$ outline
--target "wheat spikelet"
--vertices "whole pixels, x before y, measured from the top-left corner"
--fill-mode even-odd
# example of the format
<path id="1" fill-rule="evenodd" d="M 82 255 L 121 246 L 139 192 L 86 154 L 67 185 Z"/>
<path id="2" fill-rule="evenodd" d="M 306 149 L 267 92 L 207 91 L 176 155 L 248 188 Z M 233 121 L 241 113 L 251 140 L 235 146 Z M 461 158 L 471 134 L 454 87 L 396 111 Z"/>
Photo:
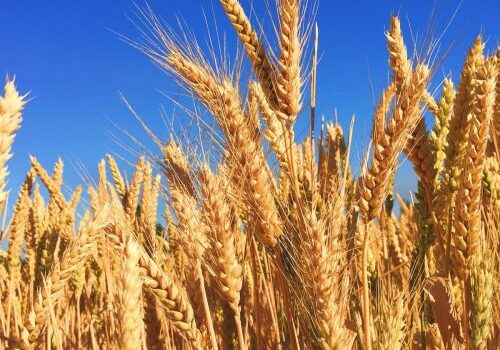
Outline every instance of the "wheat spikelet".
<path id="1" fill-rule="evenodd" d="M 247 109 L 249 126 L 252 131 L 253 129 L 253 140 L 258 140 L 261 135 L 261 123 L 259 109 L 259 102 L 257 97 L 251 84 L 246 99 L 246 105 Z"/>
<path id="2" fill-rule="evenodd" d="M 432 323 L 428 325 L 427 324 L 426 333 L 426 345 L 427 349 L 432 350 L 440 350 L 445 349 L 439 330 L 438 325 L 437 327 L 436 323 Z"/>
<path id="3" fill-rule="evenodd" d="M 482 182 L 483 182 L 483 206 L 487 211 L 491 210 L 494 212 L 500 208 L 500 196 L 500 163 L 498 159 L 494 156 L 487 156 L 485 163 Z"/>
<path id="4" fill-rule="evenodd" d="M 14 84 L 14 80 L 7 80 L 4 89 L 4 95 L 0 97 L 0 211 L 2 211 L 6 200 L 7 194 L 5 191 L 6 179 L 8 175 L 7 163 L 13 154 L 10 153 L 16 132 L 19 128 L 22 120 L 21 114 L 25 101 L 25 96 L 20 96 Z"/>
<path id="5" fill-rule="evenodd" d="M 423 92 L 422 98 L 428 110 L 432 112 L 435 116 L 436 115 L 439 113 L 439 107 L 434 98 L 427 90 Z"/>

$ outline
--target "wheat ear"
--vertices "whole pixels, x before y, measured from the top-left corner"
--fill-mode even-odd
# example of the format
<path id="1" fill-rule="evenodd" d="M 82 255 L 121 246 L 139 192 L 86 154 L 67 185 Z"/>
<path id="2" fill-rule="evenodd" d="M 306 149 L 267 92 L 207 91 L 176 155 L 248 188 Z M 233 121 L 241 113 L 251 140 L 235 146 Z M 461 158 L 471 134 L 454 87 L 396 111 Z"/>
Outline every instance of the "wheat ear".
<path id="1" fill-rule="evenodd" d="M 387 192 L 390 177 L 395 168 L 398 154 L 401 149 L 406 143 L 417 123 L 420 117 L 418 104 L 427 82 L 429 75 L 429 69 L 424 65 L 419 65 L 413 75 L 411 80 L 399 97 L 392 116 L 383 134 L 377 130 L 377 143 L 373 144 L 374 152 L 370 168 L 359 180 L 358 190 L 359 202 L 361 212 L 366 218 L 370 220 L 378 216 Z"/>
<path id="2" fill-rule="evenodd" d="M 229 80 L 219 82 L 208 72 L 206 67 L 202 67 L 177 53 L 171 53 L 167 58 L 170 68 L 184 79 L 196 92 L 204 104 L 216 118 L 227 139 L 228 157 L 244 171 L 243 183 L 241 183 L 241 176 L 234 174 L 234 182 L 243 188 L 246 194 L 246 202 L 252 209 L 252 214 L 260 227 L 258 239 L 269 246 L 276 246 L 277 238 L 282 234 L 281 223 L 273 197 L 269 173 L 265 170 L 266 162 L 261 148 L 252 138 L 252 132 L 249 127 L 246 116 L 243 110 L 238 92 Z"/>
<path id="3" fill-rule="evenodd" d="M 286 157 L 287 152 L 285 140 L 288 136 L 287 129 L 284 130 L 281 122 L 278 116 L 281 112 L 274 110 L 268 102 L 260 84 L 256 83 L 252 83 L 251 87 L 251 92 L 257 99 L 259 108 L 265 121 L 266 126 L 263 132 L 264 137 L 267 139 L 271 147 L 278 158 L 282 171 L 287 171 L 288 167 Z"/>
<path id="4" fill-rule="evenodd" d="M 438 107 L 438 111 L 435 115 L 435 123 L 430 135 L 431 142 L 434 155 L 434 167 L 436 174 L 433 184 L 435 196 L 434 197 L 433 206 L 439 218 L 438 222 L 439 228 L 436 232 L 436 252 L 441 256 L 446 256 L 446 235 L 448 224 L 448 216 L 444 209 L 449 205 L 446 201 L 448 190 L 446 182 L 448 175 L 445 170 L 446 151 L 449 146 L 448 141 L 448 135 L 450 131 L 450 122 L 453 116 L 453 107 L 456 93 L 454 88 L 453 83 L 450 79 L 445 79 L 443 86 L 443 92 Z M 445 266 L 441 262 L 440 267 Z"/>
<path id="5" fill-rule="evenodd" d="M 131 223 L 135 221 L 137 208 L 139 192 L 143 178 L 144 167 L 146 166 L 146 162 L 143 156 L 137 162 L 135 168 L 134 174 L 131 181 L 129 186 L 124 204 L 125 211 Z"/>
<path id="6" fill-rule="evenodd" d="M 181 189 L 192 195 L 194 194 L 194 185 L 190 175 L 189 162 L 181 147 L 172 140 L 170 140 L 167 145 L 163 147 L 162 151 L 166 168 L 167 178 L 171 186 Z"/>
<path id="7" fill-rule="evenodd" d="M 7 162 L 12 157 L 11 150 L 16 131 L 19 129 L 22 119 L 21 113 L 25 103 L 25 96 L 20 96 L 16 88 L 13 80 L 7 80 L 4 89 L 4 95 L 0 97 L 0 212 L 2 211 L 7 197 L 7 192 L 5 191 L 6 181 L 8 174 Z"/>
<path id="8" fill-rule="evenodd" d="M 390 22 L 390 30 L 386 34 L 389 56 L 389 60 L 393 75 L 393 80 L 399 93 L 402 89 L 404 84 L 409 78 L 411 74 L 412 66 L 411 62 L 408 58 L 407 49 L 403 39 L 399 17 L 393 16 Z"/>
<path id="9" fill-rule="evenodd" d="M 64 210 L 66 206 L 66 201 L 63 196 L 56 182 L 51 178 L 47 172 L 41 165 L 35 157 L 30 156 L 31 163 L 34 170 L 49 192 L 52 198 L 58 206 L 60 210 Z"/>
<path id="10" fill-rule="evenodd" d="M 142 285 L 138 263 L 140 256 L 140 250 L 137 244 L 130 236 L 125 246 L 123 262 L 123 269 L 120 278 L 120 305 L 119 309 L 120 323 L 120 337 L 119 341 L 121 349 L 128 350 L 137 350 L 141 349 L 142 318 L 141 301 L 141 297 Z"/>
<path id="11" fill-rule="evenodd" d="M 168 319 L 172 321 L 175 327 L 185 335 L 195 349 L 202 349 L 201 344 L 201 335 L 198 330 L 194 316 L 194 312 L 188 298 L 185 290 L 179 287 L 164 274 L 153 260 L 144 252 L 141 256 L 139 263 L 144 280 L 144 286 L 148 288 L 157 299 L 159 303 L 163 308 Z"/>
<path id="12" fill-rule="evenodd" d="M 434 162 L 430 147 L 428 136 L 426 131 L 425 120 L 421 117 L 406 144 L 404 150 L 407 155 L 412 162 L 419 178 L 423 182 L 429 201 L 432 194 L 432 182 L 434 178 L 435 171 L 433 167 Z M 390 31 L 386 33 L 390 58 L 390 64 L 393 74 L 393 79 L 397 92 L 401 92 L 406 82 L 411 79 L 412 63 L 408 58 L 407 49 L 403 39 L 399 18 L 394 16 L 391 18 Z M 431 95 L 425 90 L 419 95 L 425 101 L 432 111 L 436 112 L 437 106 Z"/>
<path id="13" fill-rule="evenodd" d="M 497 74 L 496 93 L 495 101 L 494 114 L 495 118 L 493 118 L 493 134 L 496 145 L 497 153 L 500 148 L 500 93 L 500 46 L 496 51 L 496 70 Z"/>
<path id="14" fill-rule="evenodd" d="M 453 237 L 455 258 L 457 259 L 455 269 L 461 278 L 466 278 L 470 263 L 469 259 L 475 254 L 481 231 L 481 195 L 482 179 L 485 160 L 485 153 L 488 140 L 489 127 L 493 112 L 496 79 L 494 59 L 488 59 L 478 71 L 477 78 L 478 86 L 475 92 L 477 97 L 473 107 L 474 110 L 472 120 L 468 121 L 469 127 L 467 131 L 467 145 L 460 165 L 466 170 L 460 177 L 460 182 L 457 193 L 457 205 L 453 225 L 456 232 Z"/>
<path id="15" fill-rule="evenodd" d="M 276 95 L 275 86 L 276 74 L 275 69 L 268 56 L 262 43 L 259 39 L 257 34 L 253 28 L 238 0 L 220 0 L 225 12 L 238 35 L 238 36 L 244 47 L 245 51 L 253 66 L 253 70 L 257 77 L 267 97 L 271 103 L 276 103 Z"/>
<path id="16" fill-rule="evenodd" d="M 283 0 L 279 2 L 280 26 L 281 31 L 280 36 L 280 60 L 279 58 L 280 73 L 278 77 L 277 90 L 280 109 L 284 114 L 279 115 L 283 116 L 293 124 L 301 108 L 301 76 L 300 72 L 301 48 L 299 28 L 300 4 L 300 0 Z"/>
<path id="17" fill-rule="evenodd" d="M 358 180 L 358 200 L 360 211 L 365 220 L 371 220 L 378 216 L 382 207 L 382 204 L 386 197 L 390 179 L 395 169 L 398 155 L 410 136 L 420 116 L 419 111 L 419 102 L 428 80 L 430 70 L 424 65 L 418 65 L 411 80 L 401 92 L 392 117 L 385 131 L 385 136 L 378 144 L 374 145 L 374 153 L 371 166 Z M 368 231 L 366 231 L 363 239 L 362 262 L 362 284 L 363 318 L 365 345 L 371 348 L 370 311 L 367 270 L 368 252 Z"/>
<path id="18" fill-rule="evenodd" d="M 63 183 L 64 164 L 61 158 L 58 158 L 54 166 L 52 177 L 53 181 L 60 189 Z"/>
<path id="19" fill-rule="evenodd" d="M 231 210 L 221 189 L 223 183 L 205 166 L 200 175 L 200 179 L 202 184 L 202 192 L 205 198 L 203 206 L 210 234 L 209 239 L 211 246 L 210 251 L 214 265 L 214 269 L 220 292 L 228 302 L 234 313 L 240 347 L 241 350 L 246 349 L 246 344 L 244 340 L 241 319 L 240 295 L 243 279 L 243 269 L 237 256 L 235 242 L 235 236 L 238 232 L 234 231 L 232 225 Z"/>
<path id="20" fill-rule="evenodd" d="M 188 339 L 194 349 L 202 349 L 202 345 L 201 335 L 197 327 L 193 309 L 189 300 L 185 289 L 180 285 L 178 285 L 167 276 L 158 265 L 153 258 L 148 255 L 144 249 L 140 247 L 141 251 L 139 261 L 139 265 L 143 286 L 153 295 L 161 309 L 165 312 L 165 316 L 170 320 L 178 331 Z M 128 237 L 126 233 L 131 232 L 130 223 L 126 218 L 127 215 L 119 203 L 115 193 L 111 192 L 113 201 L 112 210 L 114 221 L 111 229 L 107 230 L 108 238 L 115 242 L 118 246 L 123 247 Z"/>
<path id="21" fill-rule="evenodd" d="M 447 138 L 447 147 L 445 151 L 446 157 L 444 162 L 445 168 L 445 177 L 447 188 L 445 205 L 442 216 L 448 217 L 445 240 L 446 244 L 445 274 L 449 272 L 451 253 L 452 249 L 451 245 L 454 234 L 454 229 L 452 222 L 455 215 L 456 197 L 460 179 L 460 168 L 462 155 L 467 146 L 466 133 L 468 123 L 467 119 L 471 112 L 471 108 L 474 104 L 475 97 L 472 91 L 476 88 L 477 82 L 476 76 L 479 68 L 484 63 L 484 58 L 483 54 L 484 46 L 481 36 L 478 36 L 467 54 L 461 74 L 449 127 L 450 131 Z"/>
<path id="22" fill-rule="evenodd" d="M 46 324 L 45 323 L 49 315 L 49 306 L 55 304 L 61 295 L 67 285 L 69 280 L 83 265 L 91 254 L 93 248 L 99 235 L 108 224 L 109 206 L 105 206 L 101 210 L 91 221 L 83 220 L 80 235 L 65 252 L 60 261 L 54 265 L 48 279 L 49 283 L 42 284 L 41 288 L 38 292 L 31 314 L 25 325 L 25 330 L 23 334 L 23 343 L 25 348 L 31 349 L 36 345 L 36 341 Z"/>
<path id="23" fill-rule="evenodd" d="M 204 258 L 206 250 L 208 246 L 207 237 L 207 228 L 203 221 L 201 212 L 197 206 L 196 200 L 190 195 L 183 190 L 171 188 L 171 195 L 174 209 L 179 221 L 179 233 L 178 240 L 181 244 L 192 266 L 195 270 L 201 295 L 211 342 L 214 349 L 218 348 L 206 291 L 205 283 L 202 268 L 202 259 Z"/>
<path id="24" fill-rule="evenodd" d="M 490 337 L 491 327 L 493 316 L 491 302 L 494 297 L 494 265 L 493 252 L 488 248 L 483 247 L 482 251 L 479 251 L 474 260 L 471 272 L 471 309 L 470 332 L 471 344 L 474 349 L 483 350 L 487 350 L 487 343 Z"/>
<path id="25" fill-rule="evenodd" d="M 15 206 L 13 217 L 10 227 L 10 235 L 8 243 L 7 256 L 7 267 L 13 281 L 15 284 L 20 276 L 20 266 L 21 262 L 20 257 L 23 240 L 25 233 L 30 205 L 30 201 L 28 191 L 28 185 L 26 181 L 23 184 L 19 193 L 19 197 Z"/>
<path id="26" fill-rule="evenodd" d="M 450 123 L 452 116 L 454 103 L 456 94 L 453 83 L 451 79 L 445 79 L 443 83 L 443 91 L 442 96 L 439 102 L 437 113 L 435 115 L 435 123 L 430 136 L 435 159 L 434 168 L 436 171 L 436 177 L 440 176 L 444 168 L 443 163 L 446 157 L 445 151 L 448 145 L 447 142 L 447 137 L 449 133 Z M 434 182 L 435 186 L 438 186 L 437 178 Z"/>
<path id="27" fill-rule="evenodd" d="M 115 183 L 115 187 L 119 195 L 122 200 L 122 202 L 125 197 L 127 191 L 125 183 L 122 176 L 115 159 L 114 158 L 114 157 L 109 154 L 107 154 L 106 158 L 114 181 Z"/>

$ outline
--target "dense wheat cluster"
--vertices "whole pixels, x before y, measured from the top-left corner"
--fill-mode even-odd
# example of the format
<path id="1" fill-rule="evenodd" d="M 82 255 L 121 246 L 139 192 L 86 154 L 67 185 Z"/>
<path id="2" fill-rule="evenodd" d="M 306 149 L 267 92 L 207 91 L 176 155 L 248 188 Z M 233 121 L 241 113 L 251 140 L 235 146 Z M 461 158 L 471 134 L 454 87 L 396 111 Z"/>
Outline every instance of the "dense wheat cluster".
<path id="1" fill-rule="evenodd" d="M 0 250 L 0 348 L 17 349 L 498 349 L 500 329 L 499 274 L 500 176 L 500 51 L 487 53 L 479 35 L 466 54 L 459 81 L 438 80 L 425 58 L 408 52 L 398 17 L 392 17 L 386 35 L 391 78 L 374 111 L 371 143 L 359 176 L 351 168 L 352 129 L 325 122 L 321 130 L 298 142 L 293 130 L 299 115 L 309 114 L 304 91 L 311 90 L 310 115 L 314 126 L 317 41 L 312 37 L 313 55 L 304 54 L 310 28 L 299 0 L 277 0 L 277 45 L 272 48 L 255 29 L 238 0 L 219 1 L 242 44 L 251 69 L 250 79 L 242 79 L 238 69 L 228 69 L 223 57 L 219 65 L 206 59 L 197 45 L 180 41 L 150 16 L 151 44 L 139 47 L 183 85 L 211 116 L 212 147 L 183 142 L 175 137 L 163 141 L 161 157 L 139 157 L 132 176 L 126 176 L 111 154 L 98 164 L 98 179 L 92 184 L 76 188 L 70 196 L 63 194 L 63 161 L 58 161 L 50 173 L 32 156 L 31 167 L 19 192 L 2 236 L 4 250 Z M 0 209 L 6 207 L 7 163 L 26 99 L 9 79 L 0 100 Z M 411 161 L 419 182 L 414 196 L 393 193 L 394 175 L 403 156 Z M 429 87 L 431 80 L 441 89 L 434 94 Z M 396 199 L 401 210 L 392 210 Z"/>

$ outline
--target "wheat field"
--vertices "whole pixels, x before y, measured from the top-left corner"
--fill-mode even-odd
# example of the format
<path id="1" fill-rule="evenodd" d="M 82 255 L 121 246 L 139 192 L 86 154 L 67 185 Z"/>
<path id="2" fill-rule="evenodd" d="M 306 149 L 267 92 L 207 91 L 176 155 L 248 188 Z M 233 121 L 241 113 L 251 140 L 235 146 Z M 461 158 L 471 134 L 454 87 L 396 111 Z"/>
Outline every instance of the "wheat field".
<path id="1" fill-rule="evenodd" d="M 0 210 L 11 213 L 1 237 L 6 250 L 0 250 L 0 349 L 330 349 L 498 349 L 500 333 L 499 256 L 500 194 L 500 49 L 489 53 L 480 34 L 464 55 L 459 81 L 439 80 L 430 58 L 408 51 L 398 16 L 392 16 L 386 33 L 390 80 L 373 112 L 371 138 L 359 175 L 352 168 L 353 127 L 345 129 L 329 121 L 300 141 L 294 132 L 298 116 L 304 116 L 315 123 L 318 30 L 306 20 L 301 0 L 276 0 L 278 39 L 274 48 L 249 17 L 238 0 L 219 0 L 241 44 L 243 60 L 252 69 L 248 79 L 242 79 L 238 65 L 230 68 L 223 57 L 214 63 L 199 45 L 164 27 L 153 13 L 145 11 L 151 35 L 145 43 L 132 43 L 175 79 L 210 115 L 212 148 L 193 138 L 188 144 L 175 135 L 161 142 L 161 154 L 138 156 L 133 174 L 129 177 L 109 153 L 98 165 L 98 179 L 74 189 L 70 196 L 64 195 L 63 163 L 60 159 L 49 172 L 33 155 L 30 168 L 19 191 L 9 195 L 16 201 L 8 212 L 8 161 L 27 98 L 9 78 L 0 101 Z M 419 183 L 412 197 L 394 192 L 394 176 L 405 157 L 412 165 Z M 429 89 L 431 81 L 441 90 L 434 92 Z"/>

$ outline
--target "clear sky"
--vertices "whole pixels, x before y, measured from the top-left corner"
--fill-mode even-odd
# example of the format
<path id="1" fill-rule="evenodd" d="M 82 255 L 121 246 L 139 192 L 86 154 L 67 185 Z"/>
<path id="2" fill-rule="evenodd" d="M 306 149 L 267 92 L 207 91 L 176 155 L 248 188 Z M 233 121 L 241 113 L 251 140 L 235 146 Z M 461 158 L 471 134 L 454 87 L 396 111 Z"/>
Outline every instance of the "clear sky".
<path id="1" fill-rule="evenodd" d="M 110 135 L 116 135 L 122 140 L 128 140 L 114 125 L 117 124 L 151 147 L 147 136 L 125 107 L 119 96 L 119 90 L 123 93 L 145 121 L 162 137 L 169 135 L 160 114 L 162 106 L 168 117 L 175 112 L 174 104 L 161 93 L 174 97 L 180 90 L 173 81 L 138 51 L 121 41 L 114 31 L 132 38 L 138 38 L 138 31 L 129 19 L 138 11 L 131 0 L 89 0 L 85 1 L 47 0 L 4 1 L 0 8 L 0 75 L 15 74 L 20 92 L 30 91 L 31 100 L 25 109 L 23 125 L 16 138 L 13 150 L 15 154 L 9 165 L 11 172 L 9 187 L 16 191 L 29 165 L 29 153 L 37 156 L 44 166 L 51 168 L 59 155 L 66 163 L 66 179 L 70 187 L 81 181 L 75 168 L 81 164 L 95 176 L 97 162 L 108 152 L 122 154 L 127 160 L 132 158 Z M 434 36 L 440 36 L 457 9 L 456 16 L 442 39 L 441 54 L 452 44 L 452 49 L 436 73 L 436 79 L 452 72 L 456 81 L 466 50 L 479 32 L 483 33 L 490 51 L 497 45 L 500 32 L 500 6 L 498 0 L 428 1 L 341 1 L 321 0 L 317 17 L 320 34 L 319 48 L 321 59 L 318 69 L 318 114 L 332 120 L 335 107 L 338 112 L 338 119 L 344 127 L 348 127 L 350 116 L 356 115 L 355 139 L 358 143 L 352 155 L 354 162 L 359 162 L 369 138 L 372 111 L 375 103 L 372 92 L 379 96 L 388 79 L 387 55 L 384 34 L 391 14 L 400 13 L 407 42 L 411 44 L 410 27 L 414 37 L 420 38 L 429 34 L 428 23 L 435 24 Z M 211 26 L 217 25 L 221 37 L 225 31 L 231 38 L 233 34 L 216 0 L 150 0 L 149 5 L 168 23 L 175 24 L 176 16 L 182 17 L 201 43 L 208 39 L 204 11 Z M 262 21 L 266 16 L 265 0 L 241 1 L 246 10 L 253 8 L 252 19 Z M 405 192 L 414 184 L 405 165 L 397 181 L 398 190 Z M 307 109 L 297 126 L 298 133 L 307 131 Z M 144 6 L 142 0 L 137 0 L 138 7 Z"/>

